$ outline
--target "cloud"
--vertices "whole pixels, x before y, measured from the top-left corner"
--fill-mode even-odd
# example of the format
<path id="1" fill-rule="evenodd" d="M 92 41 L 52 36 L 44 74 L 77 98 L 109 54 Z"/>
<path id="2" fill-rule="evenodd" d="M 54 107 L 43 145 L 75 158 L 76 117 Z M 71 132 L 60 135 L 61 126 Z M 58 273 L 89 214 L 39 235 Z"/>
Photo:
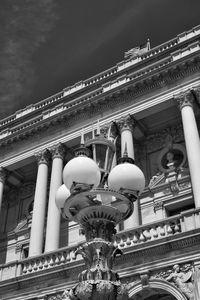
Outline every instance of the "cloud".
<path id="1" fill-rule="evenodd" d="M 55 25 L 58 18 L 56 11 L 56 0 L 6 0 L 5 4 L 1 4 L 1 12 L 0 16 L 2 25 L 1 24 L 0 51 L 0 88 L 1 118 L 9 114 L 23 106 L 24 100 L 28 98 L 34 86 L 35 80 L 37 76 L 34 67 L 34 56 L 43 43 L 47 40 L 51 31 Z"/>
<path id="2" fill-rule="evenodd" d="M 126 5 L 126 9 L 122 10 L 119 14 L 114 16 L 111 13 L 110 22 L 106 21 L 105 23 L 101 22 L 101 27 L 93 31 L 91 29 L 90 39 L 85 43 L 82 42 L 81 47 L 76 48 L 76 53 L 73 53 L 73 57 L 71 59 L 71 64 L 73 63 L 72 60 L 77 61 L 77 59 L 81 60 L 83 55 L 89 56 L 93 54 L 97 50 L 117 37 L 122 36 L 123 32 L 126 34 L 127 29 L 131 27 L 135 23 L 142 20 L 142 15 L 147 8 L 149 0 L 133 0 L 135 1 L 130 1 L 128 5 Z M 133 35 L 135 30 L 139 30 L 133 27 Z M 137 44 L 134 46 L 138 46 Z"/>

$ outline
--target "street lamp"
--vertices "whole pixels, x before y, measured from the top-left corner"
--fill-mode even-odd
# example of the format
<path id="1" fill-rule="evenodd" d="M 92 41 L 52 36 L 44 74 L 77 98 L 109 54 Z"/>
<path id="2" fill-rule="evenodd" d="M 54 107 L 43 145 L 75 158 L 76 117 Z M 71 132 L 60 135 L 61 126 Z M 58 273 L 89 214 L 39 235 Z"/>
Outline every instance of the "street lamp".
<path id="1" fill-rule="evenodd" d="M 82 234 L 86 236 L 86 241 L 77 249 L 76 254 L 81 254 L 85 262 L 87 268 L 79 274 L 79 283 L 67 294 L 66 299 L 76 300 L 105 299 L 126 299 L 127 293 L 125 286 L 120 283 L 118 275 L 112 268 L 114 259 L 117 254 L 121 254 L 121 250 L 113 245 L 113 238 L 116 232 L 115 227 L 118 223 L 130 217 L 133 211 L 134 203 L 144 188 L 145 184 L 145 179 L 141 170 L 135 165 L 133 160 L 129 158 L 125 147 L 123 157 L 119 160 L 119 164 L 111 170 L 112 161 L 115 150 L 114 144 L 101 135 L 97 135 L 92 139 L 75 151 L 75 157 L 66 164 L 63 171 L 63 180 L 64 184 L 58 190 L 56 196 L 56 202 L 61 211 L 63 216 L 80 224 Z M 89 157 L 91 155 L 91 151 L 93 159 Z"/>

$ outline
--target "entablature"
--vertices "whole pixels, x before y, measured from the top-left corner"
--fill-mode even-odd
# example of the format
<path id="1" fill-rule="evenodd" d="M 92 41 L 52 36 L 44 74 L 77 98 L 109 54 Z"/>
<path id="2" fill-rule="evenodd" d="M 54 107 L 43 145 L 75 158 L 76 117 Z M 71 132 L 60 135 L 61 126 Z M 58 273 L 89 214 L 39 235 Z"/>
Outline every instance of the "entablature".
<path id="1" fill-rule="evenodd" d="M 84 102 L 83 98 L 88 94 L 87 101 L 91 102 L 92 99 L 99 93 L 104 96 L 108 85 L 110 90 L 114 90 L 117 86 L 118 88 L 127 83 L 138 84 L 135 80 L 142 79 L 145 74 L 153 76 L 154 71 L 167 66 L 174 62 L 177 62 L 183 58 L 184 59 L 197 55 L 195 65 L 198 64 L 199 50 L 199 40 L 198 38 L 200 33 L 199 26 L 198 26 L 182 35 L 180 35 L 174 39 L 152 49 L 146 53 L 139 56 L 119 63 L 114 67 L 88 79 L 77 83 L 73 87 L 66 88 L 62 91 L 46 99 L 35 104 L 30 105 L 0 122 L 0 127 L 3 132 L 1 136 L 4 138 L 13 133 L 11 129 L 9 132 L 10 127 L 17 126 L 18 122 L 31 122 L 27 119 L 33 118 L 35 119 L 39 113 L 42 120 L 54 114 L 58 114 L 63 109 L 68 109 L 74 102 L 79 103 L 79 98 L 81 98 L 81 102 Z M 111 84 L 107 81 L 111 79 Z M 89 85 L 93 88 L 88 89 Z M 155 81 L 159 81 L 157 77 Z M 56 109 L 52 107 L 56 105 Z"/>

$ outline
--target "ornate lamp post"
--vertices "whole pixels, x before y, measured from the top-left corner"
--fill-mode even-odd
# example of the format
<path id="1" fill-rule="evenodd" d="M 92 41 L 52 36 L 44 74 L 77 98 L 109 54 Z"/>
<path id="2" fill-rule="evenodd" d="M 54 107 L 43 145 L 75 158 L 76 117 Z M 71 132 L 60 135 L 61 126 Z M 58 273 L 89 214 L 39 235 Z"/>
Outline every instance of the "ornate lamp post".
<path id="1" fill-rule="evenodd" d="M 80 224 L 82 233 L 86 236 L 86 241 L 77 249 L 76 254 L 81 254 L 85 262 L 87 268 L 83 272 L 79 274 L 79 283 L 66 295 L 66 299 L 76 300 L 105 299 L 113 300 L 116 299 L 127 299 L 127 292 L 125 286 L 120 283 L 118 275 L 112 268 L 114 259 L 117 254 L 121 254 L 121 250 L 113 245 L 113 238 L 116 232 L 115 227 L 119 222 L 126 219 L 132 214 L 135 200 L 144 188 L 145 180 L 143 173 L 134 163 L 132 159 L 128 157 L 125 149 L 123 157 L 119 160 L 119 164 L 110 171 L 113 155 L 115 151 L 115 145 L 100 135 L 87 142 L 86 146 L 92 149 L 93 159 L 89 157 L 90 150 L 83 145 L 75 152 L 75 157 L 66 164 L 63 173 L 63 179 L 64 183 L 59 189 L 56 196 L 56 201 L 58 206 L 61 210 L 63 216 Z"/>

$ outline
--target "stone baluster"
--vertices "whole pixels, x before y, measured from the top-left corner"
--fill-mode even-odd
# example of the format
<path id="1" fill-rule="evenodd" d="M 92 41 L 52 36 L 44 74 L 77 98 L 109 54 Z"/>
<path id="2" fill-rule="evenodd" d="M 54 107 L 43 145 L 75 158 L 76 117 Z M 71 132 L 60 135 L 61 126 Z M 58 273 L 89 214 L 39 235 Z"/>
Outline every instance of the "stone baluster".
<path id="1" fill-rule="evenodd" d="M 31 257 L 36 255 L 40 255 L 42 253 L 44 237 L 45 212 L 46 204 L 47 193 L 48 173 L 49 153 L 50 152 L 46 149 L 36 154 L 36 158 L 38 163 L 38 170 L 36 184 L 34 201 L 33 210 L 32 222 L 30 238 L 29 255 Z"/>
<path id="2" fill-rule="evenodd" d="M 190 90 L 187 92 L 176 96 L 177 101 L 179 105 L 181 112 L 183 127 L 184 134 L 186 147 L 189 166 L 191 178 L 192 187 L 193 191 L 195 206 L 200 208 L 200 186 L 199 182 L 200 174 L 200 143 L 198 130 L 193 109 L 193 105 L 194 97 Z"/>
<path id="3" fill-rule="evenodd" d="M 59 210 L 56 205 L 55 200 L 55 196 L 58 189 L 62 184 L 62 178 L 63 162 L 65 150 L 64 146 L 60 143 L 51 149 L 52 157 L 52 168 L 50 186 L 48 209 L 47 224 L 46 233 L 45 252 L 57 250 L 59 248 L 60 228 L 60 219 L 61 215 Z"/>
<path id="4" fill-rule="evenodd" d="M 134 127 L 133 119 L 130 117 L 132 116 L 128 116 L 123 118 L 118 121 L 118 125 L 120 130 L 121 136 L 121 155 L 122 157 L 126 146 L 127 148 L 127 152 L 129 157 L 133 159 L 135 158 L 134 156 L 134 152 L 133 133 L 133 125 Z M 137 199 L 134 203 L 134 210 L 132 215 L 128 219 L 124 221 L 124 228 L 125 230 L 128 229 L 138 226 L 140 223 L 139 208 L 138 201 Z"/>
<path id="5" fill-rule="evenodd" d="M 0 213 L 1 211 L 2 204 L 3 198 L 3 193 L 5 181 L 7 177 L 8 173 L 9 172 L 5 169 L 1 167 L 0 168 Z"/>

